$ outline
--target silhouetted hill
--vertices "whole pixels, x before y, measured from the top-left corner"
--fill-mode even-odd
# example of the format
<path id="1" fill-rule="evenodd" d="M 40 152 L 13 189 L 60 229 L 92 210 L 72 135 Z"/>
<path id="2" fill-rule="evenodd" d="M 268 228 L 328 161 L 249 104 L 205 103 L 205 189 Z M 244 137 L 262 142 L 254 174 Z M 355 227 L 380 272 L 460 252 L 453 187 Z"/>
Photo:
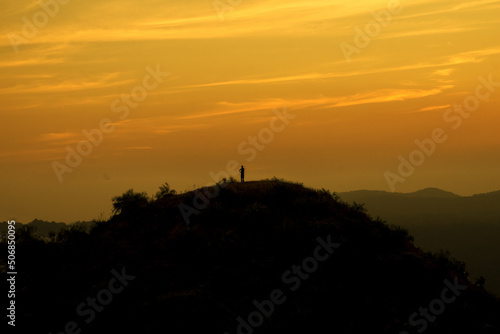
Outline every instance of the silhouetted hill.
<path id="1" fill-rule="evenodd" d="M 449 192 L 436 188 L 426 188 L 412 193 L 404 194 L 404 195 L 409 197 L 428 198 L 459 198 L 460 196 L 453 193 Z"/>
<path id="2" fill-rule="evenodd" d="M 486 287 L 500 295 L 500 246 L 497 239 L 500 234 L 500 191 L 463 197 L 437 189 L 428 188 L 414 193 L 405 194 L 363 190 L 343 193 L 339 193 L 340 197 L 347 202 L 364 203 L 368 213 L 375 217 L 382 217 L 388 222 L 408 229 L 415 238 L 416 244 L 428 250 L 435 251 L 442 249 L 449 250 L 453 256 L 466 262 L 473 277 L 482 276 L 486 278 Z"/>
<path id="3" fill-rule="evenodd" d="M 384 197 L 389 198 L 454 198 L 460 198 L 460 196 L 453 193 L 449 192 L 436 188 L 426 188 L 424 189 L 410 193 L 396 193 L 384 191 L 368 190 L 361 190 L 346 192 L 339 193 L 340 196 L 347 199 L 370 198 Z"/>
<path id="4" fill-rule="evenodd" d="M 223 184 L 177 195 L 166 187 L 152 200 L 131 190 L 112 200 L 116 214 L 108 221 L 99 222 L 88 234 L 77 227 L 62 231 L 50 242 L 38 240 L 22 227 L 18 232 L 18 280 L 18 331 L 25 333 L 60 333 L 65 328 L 81 329 L 83 333 L 307 333 L 399 333 L 425 329 L 426 333 L 500 333 L 500 302 L 477 284 L 469 282 L 464 264 L 440 254 L 432 254 L 415 247 L 410 236 L 402 228 L 390 228 L 384 222 L 367 217 L 360 205 L 347 205 L 325 190 L 317 191 L 292 183 L 276 180 Z M 187 224 L 180 209 L 192 213 Z M 217 194 L 208 201 L 199 193 Z"/>
<path id="5" fill-rule="evenodd" d="M 453 223 L 474 220 L 475 222 L 500 223 L 500 191 L 466 197 L 462 197 L 451 193 L 436 189 L 429 188 L 412 193 L 405 194 L 401 193 L 393 193 L 382 191 L 372 191 L 364 190 L 339 193 L 340 198 L 348 202 L 365 203 L 368 210 L 373 216 L 380 216 L 387 220 L 404 222 L 407 224 L 435 223 L 437 218 L 441 223 Z"/>

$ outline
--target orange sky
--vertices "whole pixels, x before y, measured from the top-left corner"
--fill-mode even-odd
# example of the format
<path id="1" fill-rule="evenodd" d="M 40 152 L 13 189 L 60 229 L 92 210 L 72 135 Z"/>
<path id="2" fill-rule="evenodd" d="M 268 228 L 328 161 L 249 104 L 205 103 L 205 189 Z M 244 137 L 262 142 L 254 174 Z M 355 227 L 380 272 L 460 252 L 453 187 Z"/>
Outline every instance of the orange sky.
<path id="1" fill-rule="evenodd" d="M 375 189 L 408 192 L 427 187 L 437 187 L 463 195 L 500 190 L 500 114 L 500 2 L 483 0 L 469 2 L 443 1 L 383 1 L 218 0 L 219 12 L 214 8 L 214 1 L 47 0 L 39 1 L 3 0 L 0 18 L 0 59 L 1 171 L 0 220 L 15 219 L 25 222 L 35 218 L 60 221 L 88 220 L 111 211 L 111 198 L 131 188 L 153 194 L 164 181 L 180 191 L 213 183 L 210 173 L 224 171 L 229 160 L 245 165 L 247 180 L 279 177 L 338 192 L 359 189 Z M 430 140 L 433 131 L 441 128 L 447 139 L 426 156 L 414 154 L 419 163 L 407 177 L 398 173 L 399 156 L 408 160 L 416 148 L 415 140 Z M 67 148 L 76 149 L 91 149 L 70 167 L 66 160 Z M 454 106 L 466 103 L 473 111 L 460 114 Z M 272 121 L 282 111 L 294 116 L 284 121 Z M 251 147 L 249 136 L 255 136 L 259 150 Z M 387 174 L 401 178 L 388 183 Z M 96 137 L 85 137 L 86 130 Z"/>

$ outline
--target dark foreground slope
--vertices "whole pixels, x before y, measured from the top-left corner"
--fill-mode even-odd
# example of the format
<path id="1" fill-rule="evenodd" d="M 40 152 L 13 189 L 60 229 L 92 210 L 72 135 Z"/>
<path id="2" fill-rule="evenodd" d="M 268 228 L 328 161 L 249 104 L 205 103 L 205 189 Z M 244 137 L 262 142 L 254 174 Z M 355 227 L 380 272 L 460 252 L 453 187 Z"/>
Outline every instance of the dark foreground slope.
<path id="1" fill-rule="evenodd" d="M 338 201 L 325 191 L 316 191 L 294 184 L 274 180 L 241 184 L 232 182 L 217 190 L 219 194 L 186 224 L 179 210 L 179 204 L 193 206 L 194 192 L 168 196 L 148 203 L 138 196 L 136 201 L 121 207 L 122 212 L 106 222 L 101 222 L 88 234 L 76 229 L 61 232 L 51 243 L 31 238 L 26 231 L 19 231 L 18 253 L 17 312 L 17 331 L 24 333 L 57 333 L 62 332 L 91 333 L 399 333 L 404 330 L 410 333 L 425 329 L 425 333 L 500 333 L 499 302 L 480 287 L 469 282 L 463 264 L 418 250 L 404 230 L 388 228 L 384 223 L 367 218 L 360 206 L 352 207 Z M 408 320 L 411 315 L 417 326 L 411 327 Z M 447 284 L 458 288 L 445 290 Z M 122 275 L 121 282 L 113 278 Z"/>

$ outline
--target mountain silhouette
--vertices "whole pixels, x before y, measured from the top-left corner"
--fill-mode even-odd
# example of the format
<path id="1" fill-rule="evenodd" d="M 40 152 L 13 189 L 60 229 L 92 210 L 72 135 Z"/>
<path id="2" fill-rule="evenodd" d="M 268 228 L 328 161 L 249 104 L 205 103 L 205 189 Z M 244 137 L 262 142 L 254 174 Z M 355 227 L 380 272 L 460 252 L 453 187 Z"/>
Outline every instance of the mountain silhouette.
<path id="1" fill-rule="evenodd" d="M 438 188 L 434 188 L 430 187 L 413 192 L 409 193 L 397 193 L 384 191 L 370 190 L 360 190 L 338 193 L 346 198 L 376 197 L 383 197 L 381 196 L 390 197 L 399 197 L 422 198 L 460 198 L 460 196 L 451 192 L 445 191 Z"/>
<path id="2" fill-rule="evenodd" d="M 459 198 L 460 196 L 456 194 L 449 192 L 436 188 L 426 188 L 412 193 L 404 194 L 409 197 L 430 198 Z"/>
<path id="3" fill-rule="evenodd" d="M 324 333 L 417 333 L 500 333 L 500 301 L 485 290 L 482 284 L 470 281 L 464 264 L 441 253 L 429 253 L 415 246 L 407 231 L 398 227 L 389 227 L 383 220 L 370 218 L 361 204 L 349 205 L 327 190 L 314 190 L 299 184 L 275 179 L 242 183 L 225 182 L 177 195 L 165 185 L 153 199 L 131 190 L 113 199 L 115 214 L 110 220 L 97 222 L 89 233 L 79 226 L 62 230 L 49 241 L 40 239 L 24 226 L 18 228 L 17 256 L 20 274 L 17 281 L 18 331 L 25 333 L 56 333 L 79 329 L 84 333 Z M 5 263 L 0 263 L 2 270 L 1 280 L 6 280 Z M 186 208 L 193 208 L 186 223 Z"/>
<path id="4" fill-rule="evenodd" d="M 36 219 L 26 224 L 26 225 L 33 229 L 32 232 L 42 237 L 49 238 L 52 234 L 56 234 L 62 230 L 66 229 L 69 227 L 73 227 L 77 226 L 81 227 L 86 230 L 90 230 L 94 222 L 83 222 L 81 221 L 68 224 L 61 222 L 52 222 Z M 0 222 L 0 233 L 7 233 L 8 229 L 8 222 L 4 221 L 5 222 Z"/>
<path id="5" fill-rule="evenodd" d="M 431 251 L 449 250 L 453 256 L 465 261 L 472 276 L 476 278 L 483 276 L 486 280 L 486 287 L 500 296 L 500 247 L 498 243 L 500 232 L 500 191 L 464 197 L 435 188 L 428 188 L 412 193 L 393 193 L 381 191 L 370 191 L 364 190 L 340 193 L 340 197 L 347 202 L 363 203 L 368 213 L 375 217 L 383 217 L 388 223 L 404 227 L 415 237 L 416 244 Z"/>
<path id="6" fill-rule="evenodd" d="M 364 190 L 338 193 L 343 200 L 350 202 L 364 203 L 368 211 L 375 216 L 379 216 L 398 224 L 401 222 L 415 224 L 435 223 L 435 219 L 439 219 L 442 223 L 451 223 L 462 222 L 472 220 L 476 222 L 487 223 L 500 223 L 500 191 L 470 196 L 460 196 L 441 190 L 434 188 L 428 188 L 412 193 L 394 193 L 382 191 L 374 191 Z"/>

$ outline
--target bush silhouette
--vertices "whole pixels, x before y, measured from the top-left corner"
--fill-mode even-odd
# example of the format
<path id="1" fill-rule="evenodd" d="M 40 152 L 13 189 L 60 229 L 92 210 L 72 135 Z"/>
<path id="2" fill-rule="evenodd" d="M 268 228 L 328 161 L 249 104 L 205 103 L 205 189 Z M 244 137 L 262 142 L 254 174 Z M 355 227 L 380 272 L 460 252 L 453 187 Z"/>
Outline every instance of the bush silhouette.
<path id="1" fill-rule="evenodd" d="M 170 188 L 169 184 L 167 183 L 165 183 L 159 187 L 160 190 L 155 194 L 154 198 L 156 199 L 160 199 L 172 196 L 176 194 L 176 191 Z"/>
<path id="2" fill-rule="evenodd" d="M 139 193 L 134 191 L 133 189 L 130 189 L 124 193 L 120 196 L 112 197 L 113 212 L 114 214 L 127 213 L 135 211 L 139 208 L 144 207 L 149 203 L 148 195 L 144 192 Z"/>

